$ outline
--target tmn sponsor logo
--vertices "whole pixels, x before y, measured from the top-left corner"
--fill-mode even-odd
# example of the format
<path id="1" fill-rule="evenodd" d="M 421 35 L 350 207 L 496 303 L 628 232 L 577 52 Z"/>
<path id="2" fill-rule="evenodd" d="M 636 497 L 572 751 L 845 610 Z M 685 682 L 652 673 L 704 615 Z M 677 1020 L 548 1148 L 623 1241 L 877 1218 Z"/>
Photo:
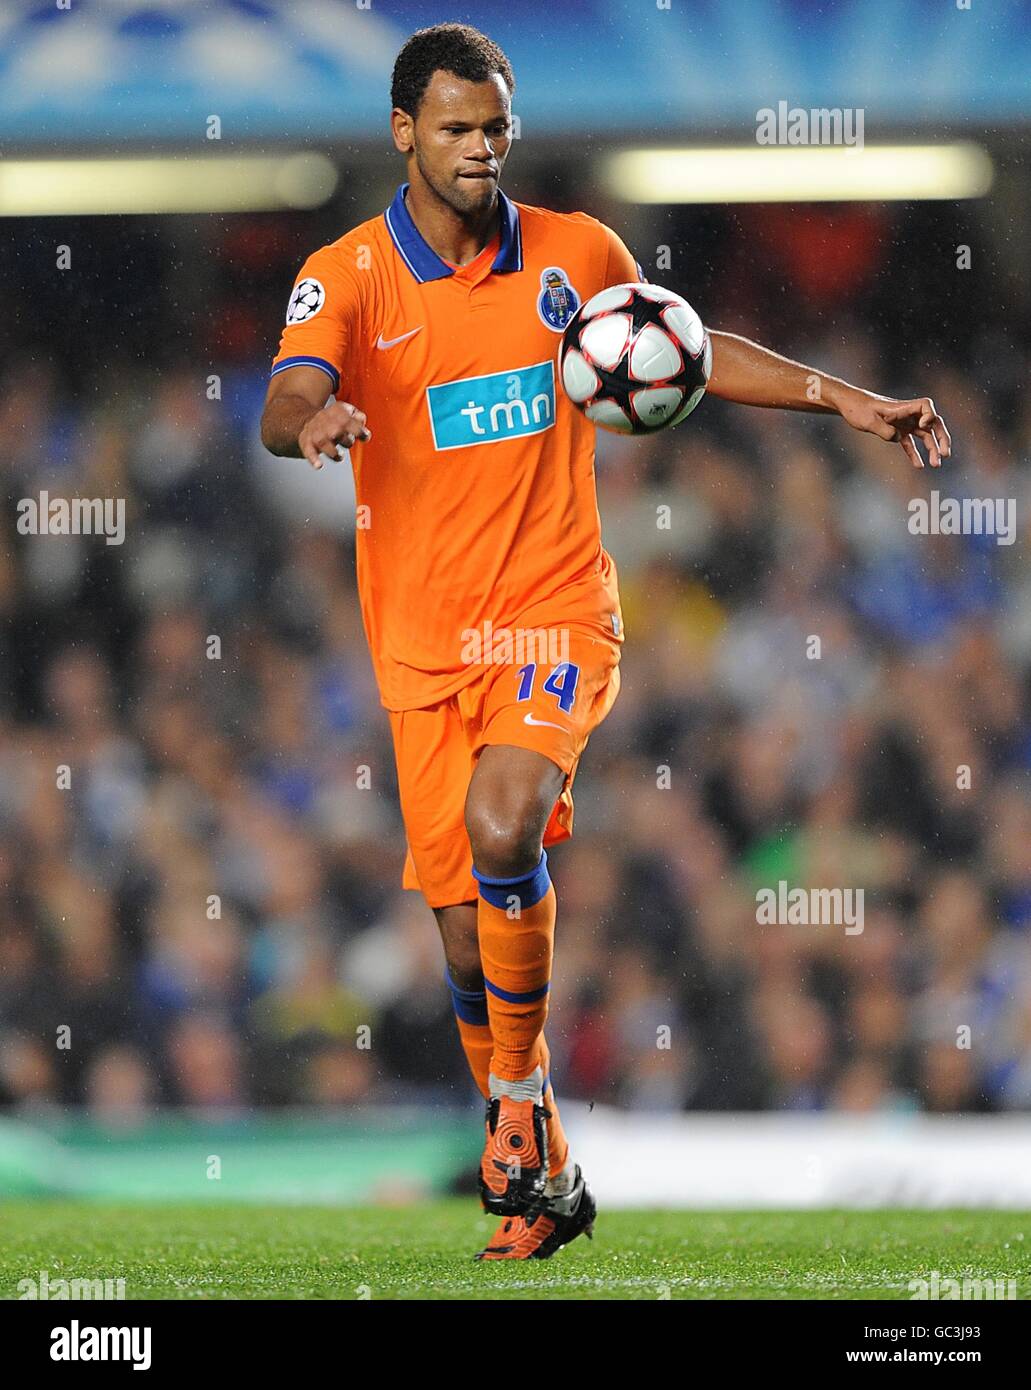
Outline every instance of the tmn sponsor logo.
<path id="1" fill-rule="evenodd" d="M 554 363 L 548 361 L 526 367 L 427 387 L 426 394 L 435 449 L 443 451 L 531 435 L 553 427 L 555 415 Z"/>
<path id="2" fill-rule="evenodd" d="M 928 498 L 914 498 L 908 505 L 909 516 L 908 529 L 913 535 L 979 535 L 994 536 L 998 545 L 1012 545 L 1016 537 L 1015 498 L 969 498 L 943 497 L 934 489 Z"/>
<path id="3" fill-rule="evenodd" d="M 88 1279 L 84 1278 L 67 1279 L 63 1278 L 52 1279 L 47 1270 L 40 1270 L 38 1280 L 29 1276 L 19 1281 L 17 1287 L 19 1300 L 123 1300 L 125 1296 L 125 1278 Z"/>
<path id="4" fill-rule="evenodd" d="M 759 145 L 804 146 L 844 146 L 862 148 L 864 135 L 864 108 L 789 108 L 786 100 L 780 100 L 775 108 L 769 107 L 760 109 L 756 115 L 756 140 Z"/>
<path id="5" fill-rule="evenodd" d="M 1017 1300 L 1016 1280 L 1011 1278 L 984 1279 L 965 1277 L 961 1280 L 948 1277 L 942 1278 L 937 1271 L 933 1271 L 928 1279 L 916 1278 L 909 1281 L 908 1286 L 912 1300 Z"/>
<path id="6" fill-rule="evenodd" d="M 521 666 L 532 663 L 555 666 L 569 661 L 569 634 L 567 629 L 495 628 L 488 618 L 480 629 L 464 629 L 461 634 L 462 643 L 461 660 L 464 665 L 513 665 Z"/>
<path id="7" fill-rule="evenodd" d="M 150 1327 L 97 1327 L 80 1325 L 79 1320 L 72 1320 L 70 1327 L 54 1327 L 51 1333 L 50 1359 L 54 1361 L 132 1361 L 134 1370 L 148 1370 L 151 1365 L 151 1351 L 152 1331 Z"/>
<path id="8" fill-rule="evenodd" d="M 776 888 L 761 888 L 756 893 L 757 908 L 755 921 L 762 925 L 816 925 L 843 926 L 846 935 L 861 934 L 864 929 L 864 889 L 818 889 L 790 888 L 786 881 L 780 880 Z"/>
<path id="9" fill-rule="evenodd" d="M 47 491 L 42 491 L 38 498 L 22 498 L 17 505 L 18 514 L 17 533 L 25 535 L 104 535 L 108 545 L 121 545 L 125 537 L 125 500 L 121 498 L 51 498 Z"/>

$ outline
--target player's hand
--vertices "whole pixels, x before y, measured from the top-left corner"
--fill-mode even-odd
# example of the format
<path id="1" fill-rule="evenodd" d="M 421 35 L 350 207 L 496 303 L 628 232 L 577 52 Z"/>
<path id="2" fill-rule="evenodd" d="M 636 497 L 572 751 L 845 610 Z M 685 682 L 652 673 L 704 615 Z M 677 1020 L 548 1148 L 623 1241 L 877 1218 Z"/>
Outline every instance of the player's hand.
<path id="1" fill-rule="evenodd" d="M 951 437 L 943 419 L 929 397 L 908 400 L 897 400 L 862 392 L 848 393 L 838 405 L 840 414 L 854 428 L 873 433 L 886 441 L 899 443 L 914 467 L 923 468 L 925 464 L 917 440 L 923 444 L 932 467 L 940 467 L 942 460 L 951 455 Z"/>
<path id="2" fill-rule="evenodd" d="M 321 454 L 339 458 L 339 451 L 349 449 L 358 439 L 364 442 L 371 439 L 371 433 L 366 424 L 366 416 L 361 410 L 345 402 L 336 401 L 316 412 L 302 428 L 298 437 L 298 447 L 314 468 L 319 469 L 323 466 Z"/>

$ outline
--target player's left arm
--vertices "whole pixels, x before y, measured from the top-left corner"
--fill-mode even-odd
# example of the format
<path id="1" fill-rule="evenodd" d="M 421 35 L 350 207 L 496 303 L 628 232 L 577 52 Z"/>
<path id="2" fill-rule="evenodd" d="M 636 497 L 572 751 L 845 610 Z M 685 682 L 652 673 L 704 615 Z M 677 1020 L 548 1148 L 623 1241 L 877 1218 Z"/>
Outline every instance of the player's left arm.
<path id="1" fill-rule="evenodd" d="M 894 399 L 860 389 L 828 374 L 790 360 L 735 334 L 711 331 L 712 369 L 707 392 L 734 402 L 757 406 L 838 414 L 854 428 L 874 434 L 888 442 L 900 443 L 915 468 L 925 464 L 916 440 L 923 444 L 932 467 L 938 467 L 951 454 L 951 437 L 931 398 Z"/>

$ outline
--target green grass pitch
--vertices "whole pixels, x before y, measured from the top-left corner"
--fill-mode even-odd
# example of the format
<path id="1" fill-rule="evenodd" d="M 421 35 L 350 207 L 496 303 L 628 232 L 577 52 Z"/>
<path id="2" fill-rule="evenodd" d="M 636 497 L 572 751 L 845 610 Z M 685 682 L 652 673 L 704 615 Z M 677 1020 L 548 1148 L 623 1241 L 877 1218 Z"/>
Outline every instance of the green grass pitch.
<path id="1" fill-rule="evenodd" d="M 642 1210 L 600 1213 L 593 1243 L 582 1237 L 548 1261 L 475 1263 L 470 1256 L 486 1242 L 494 1223 L 479 1212 L 474 1199 L 450 1199 L 402 1208 L 261 1207 L 225 1204 L 121 1206 L 64 1201 L 10 1202 L 0 1210 L 0 1298 L 18 1298 L 17 1281 L 46 1270 L 49 1278 L 124 1278 L 126 1299 L 660 1299 L 909 1299 L 908 1281 L 938 1272 L 943 1278 L 1014 1279 L 1018 1299 L 1031 1294 L 1031 1212 L 961 1211 L 702 1212 Z"/>

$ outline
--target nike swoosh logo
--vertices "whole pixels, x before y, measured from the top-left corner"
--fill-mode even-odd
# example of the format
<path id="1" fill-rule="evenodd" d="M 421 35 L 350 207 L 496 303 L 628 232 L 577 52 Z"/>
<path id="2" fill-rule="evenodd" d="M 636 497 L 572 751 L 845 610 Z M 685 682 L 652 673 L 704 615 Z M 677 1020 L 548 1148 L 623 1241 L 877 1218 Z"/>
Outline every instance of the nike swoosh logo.
<path id="1" fill-rule="evenodd" d="M 551 727 L 563 732 L 567 731 L 566 727 L 547 721 L 542 721 L 535 718 L 528 712 L 524 717 L 524 721 L 527 725 L 536 726 Z"/>
<path id="2" fill-rule="evenodd" d="M 421 325 L 407 333 L 390 340 L 383 339 L 382 333 L 379 337 L 376 345 L 379 350 L 386 350 L 404 341 L 420 331 L 423 326 Z"/>

